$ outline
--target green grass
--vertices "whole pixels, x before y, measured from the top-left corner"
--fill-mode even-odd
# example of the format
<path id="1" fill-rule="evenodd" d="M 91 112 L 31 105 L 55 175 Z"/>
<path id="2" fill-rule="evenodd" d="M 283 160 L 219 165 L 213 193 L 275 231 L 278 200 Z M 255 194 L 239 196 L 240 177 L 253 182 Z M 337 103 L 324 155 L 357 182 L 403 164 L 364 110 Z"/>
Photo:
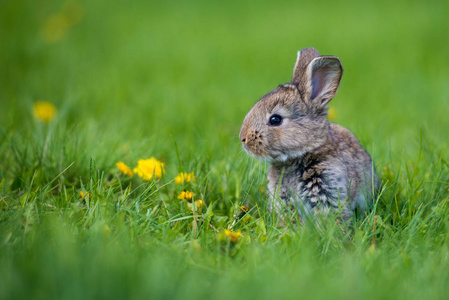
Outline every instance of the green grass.
<path id="1" fill-rule="evenodd" d="M 174 299 L 299 299 L 445 299 L 449 282 L 449 133 L 448 41 L 447 37 L 449 2 L 439 1 L 308 2 L 230 1 L 221 3 L 201 2 L 81 1 L 82 18 L 65 32 L 62 39 L 49 43 L 41 33 L 49 17 L 62 11 L 76 14 L 76 4 L 64 10 L 64 1 L 3 1 L 0 7 L 0 299 L 139 299 L 152 297 Z M 266 164 L 251 159 L 241 149 L 237 134 L 244 116 L 258 98 L 281 83 L 289 82 L 297 50 L 308 46 L 341 58 L 345 71 L 338 95 L 330 104 L 337 111 L 337 122 L 351 129 L 371 153 L 383 182 L 383 192 L 368 213 L 355 215 L 349 228 L 341 228 L 333 217 L 318 224 L 277 226 L 279 219 L 266 211 Z M 133 168 L 139 159 L 153 156 L 165 163 L 166 175 L 156 183 L 120 175 L 114 163 L 122 160 Z M 40 100 L 51 101 L 59 110 L 53 122 L 45 124 L 32 117 L 33 102 Z M 182 189 L 190 189 L 207 204 L 196 217 L 177 196 Z M 174 185 L 173 179 L 180 171 L 195 172 L 196 182 L 185 186 Z M 243 233 L 235 245 L 224 237 L 224 228 Z M 243 203 L 251 207 L 248 215 L 236 222 L 235 216 Z M 89 199 L 81 199 L 79 191 L 91 193 Z"/>

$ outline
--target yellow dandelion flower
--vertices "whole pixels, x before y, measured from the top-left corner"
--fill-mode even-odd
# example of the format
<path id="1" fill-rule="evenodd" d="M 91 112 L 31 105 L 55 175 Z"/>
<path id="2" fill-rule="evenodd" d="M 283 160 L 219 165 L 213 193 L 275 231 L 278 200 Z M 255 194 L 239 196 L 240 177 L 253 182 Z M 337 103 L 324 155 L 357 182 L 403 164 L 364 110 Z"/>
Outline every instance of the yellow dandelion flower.
<path id="1" fill-rule="evenodd" d="M 185 182 L 194 182 L 196 180 L 193 172 L 189 173 L 179 173 L 178 176 L 175 177 L 175 183 L 178 184 L 183 184 Z"/>
<path id="2" fill-rule="evenodd" d="M 69 18 L 65 14 L 61 13 L 57 13 L 48 17 L 44 23 L 41 32 L 44 40 L 50 43 L 57 42 L 64 38 L 66 36 L 69 29 L 71 25 Z"/>
<path id="3" fill-rule="evenodd" d="M 186 173 L 179 173 L 178 176 L 176 176 L 174 180 L 175 182 L 175 184 L 180 184 L 184 183 L 185 180 L 184 175 Z"/>
<path id="4" fill-rule="evenodd" d="M 194 202 L 197 209 L 201 209 L 204 205 L 204 202 L 201 200 L 195 200 Z"/>
<path id="5" fill-rule="evenodd" d="M 194 193 L 189 191 L 183 191 L 178 195 L 178 199 L 183 200 L 192 200 L 192 199 L 194 195 Z"/>
<path id="6" fill-rule="evenodd" d="M 38 101 L 34 103 L 33 107 L 33 111 L 34 115 L 39 121 L 46 122 L 50 122 L 54 117 L 56 113 L 56 108 L 52 103 L 44 101 Z"/>
<path id="7" fill-rule="evenodd" d="M 197 213 L 201 211 L 205 204 L 204 205 L 204 201 L 200 200 L 195 200 L 195 201 L 191 203 L 187 203 L 188 208 L 193 212 Z"/>
<path id="8" fill-rule="evenodd" d="M 337 112 L 335 108 L 331 107 L 332 108 L 329 108 L 327 117 L 329 121 L 335 121 L 337 116 Z"/>
<path id="9" fill-rule="evenodd" d="M 65 2 L 61 12 L 52 15 L 47 18 L 42 26 L 41 33 L 44 40 L 50 43 L 57 42 L 65 37 L 72 26 L 80 22 L 83 17 L 84 11 L 83 7 L 80 2 L 72 0 Z"/>
<path id="10" fill-rule="evenodd" d="M 90 198 L 90 194 L 86 191 L 80 191 L 79 194 L 80 197 L 84 199 L 85 198 L 89 199 Z"/>
<path id="11" fill-rule="evenodd" d="M 232 232 L 226 229 L 225 230 L 225 234 L 229 239 L 232 243 L 236 243 L 238 240 L 241 233 L 241 231 L 236 232 Z"/>
<path id="12" fill-rule="evenodd" d="M 143 179 L 147 181 L 151 180 L 154 176 L 154 179 L 161 178 L 165 173 L 164 164 L 153 157 L 149 159 L 144 160 L 142 159 L 138 160 L 138 162 L 137 167 L 133 169 L 133 172 Z"/>
<path id="13" fill-rule="evenodd" d="M 128 176 L 128 177 L 132 177 L 133 176 L 133 172 L 132 171 L 126 164 L 120 161 L 121 162 L 116 163 L 117 168 L 118 168 L 121 173 Z"/>
<path id="14" fill-rule="evenodd" d="M 70 21 L 70 25 L 74 25 L 80 22 L 83 17 L 84 13 L 84 9 L 81 3 L 77 1 L 71 0 L 65 3 L 62 9 L 63 13 L 68 19 Z"/>

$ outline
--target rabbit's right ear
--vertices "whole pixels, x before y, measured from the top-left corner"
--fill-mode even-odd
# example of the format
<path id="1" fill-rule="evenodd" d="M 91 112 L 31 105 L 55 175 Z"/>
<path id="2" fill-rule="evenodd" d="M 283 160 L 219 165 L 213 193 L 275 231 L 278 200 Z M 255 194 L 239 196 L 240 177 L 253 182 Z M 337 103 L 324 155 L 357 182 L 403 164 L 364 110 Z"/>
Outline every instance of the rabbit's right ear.
<path id="1" fill-rule="evenodd" d="M 343 71 L 342 65 L 338 57 L 334 56 L 320 56 L 313 59 L 308 66 L 300 83 L 303 89 L 305 101 L 321 107 L 325 105 L 334 98 L 338 90 L 340 83 Z"/>

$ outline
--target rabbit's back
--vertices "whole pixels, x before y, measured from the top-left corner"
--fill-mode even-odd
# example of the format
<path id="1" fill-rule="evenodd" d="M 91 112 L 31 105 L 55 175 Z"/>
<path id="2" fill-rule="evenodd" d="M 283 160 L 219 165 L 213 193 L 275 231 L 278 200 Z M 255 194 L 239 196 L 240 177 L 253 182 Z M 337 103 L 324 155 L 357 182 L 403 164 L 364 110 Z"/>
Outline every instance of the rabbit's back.
<path id="1" fill-rule="evenodd" d="M 347 129 L 335 123 L 331 123 L 330 126 L 329 131 L 332 143 L 336 149 L 336 156 L 340 158 L 346 167 L 348 177 L 350 181 L 349 191 L 350 193 L 349 197 L 352 207 L 356 204 L 362 208 L 366 207 L 367 202 L 372 199 L 378 185 L 378 181 L 372 160 L 369 154 L 359 142 L 355 135 Z"/>

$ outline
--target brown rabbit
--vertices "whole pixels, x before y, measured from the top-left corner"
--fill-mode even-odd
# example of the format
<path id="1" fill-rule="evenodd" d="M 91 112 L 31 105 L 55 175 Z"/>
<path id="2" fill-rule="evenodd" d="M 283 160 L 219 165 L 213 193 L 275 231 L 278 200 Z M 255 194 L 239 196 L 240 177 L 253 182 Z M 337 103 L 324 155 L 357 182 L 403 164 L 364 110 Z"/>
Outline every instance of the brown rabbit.
<path id="1" fill-rule="evenodd" d="M 372 199 L 378 183 L 371 158 L 355 137 L 349 130 L 327 120 L 327 105 L 335 96 L 339 87 L 343 71 L 340 60 L 335 56 L 321 56 L 315 48 L 307 48 L 298 52 L 291 83 L 280 85 L 273 91 L 262 97 L 246 115 L 240 133 L 240 139 L 245 150 L 256 157 L 271 162 L 268 178 L 269 182 L 268 187 L 271 195 L 269 208 L 282 215 L 283 207 L 296 208 L 301 215 L 326 214 L 330 211 L 341 211 L 343 220 L 349 220 L 356 206 L 364 209 Z"/>

